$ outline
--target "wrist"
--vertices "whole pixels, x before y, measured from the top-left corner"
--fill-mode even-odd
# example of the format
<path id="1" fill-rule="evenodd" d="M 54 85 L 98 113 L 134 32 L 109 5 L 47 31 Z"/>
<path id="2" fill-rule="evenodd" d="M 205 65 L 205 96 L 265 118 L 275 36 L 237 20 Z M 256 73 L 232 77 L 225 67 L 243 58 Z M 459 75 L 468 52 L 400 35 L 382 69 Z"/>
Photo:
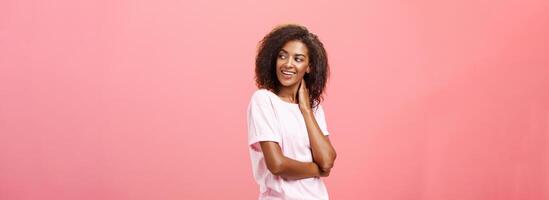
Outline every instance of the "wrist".
<path id="1" fill-rule="evenodd" d="M 309 107 L 300 107 L 302 106 L 299 107 L 301 112 L 304 114 L 308 114 L 312 113 L 312 109 Z"/>

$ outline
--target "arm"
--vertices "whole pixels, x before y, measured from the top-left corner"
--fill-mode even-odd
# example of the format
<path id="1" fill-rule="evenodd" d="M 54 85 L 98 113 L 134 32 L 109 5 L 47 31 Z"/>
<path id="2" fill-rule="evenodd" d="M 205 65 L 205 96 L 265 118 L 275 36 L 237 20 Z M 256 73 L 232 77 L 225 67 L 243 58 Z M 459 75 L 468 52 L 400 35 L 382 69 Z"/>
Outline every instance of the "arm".
<path id="1" fill-rule="evenodd" d="M 322 171 L 329 171 L 333 166 L 334 162 L 336 158 L 336 153 L 327 136 L 324 136 L 317 123 L 313 113 L 309 110 L 310 111 L 302 111 L 305 121 L 307 128 L 308 133 L 314 162 L 318 164 Z"/>
<path id="2" fill-rule="evenodd" d="M 302 162 L 294 160 L 284 156 L 282 152 L 278 143 L 269 141 L 262 141 L 260 143 L 267 167 L 270 172 L 275 175 L 290 179 L 300 179 L 321 176 L 327 176 L 327 174 L 320 171 L 319 167 L 316 163 L 312 162 Z"/>
<path id="3" fill-rule="evenodd" d="M 336 152 L 334 148 L 329 140 L 327 136 L 324 136 L 315 118 L 312 110 L 310 104 L 308 92 L 304 81 L 303 80 L 298 90 L 299 98 L 300 109 L 303 115 L 306 125 L 310 143 L 313 159 L 318 165 L 322 171 L 328 174 L 333 166 L 336 158 Z"/>

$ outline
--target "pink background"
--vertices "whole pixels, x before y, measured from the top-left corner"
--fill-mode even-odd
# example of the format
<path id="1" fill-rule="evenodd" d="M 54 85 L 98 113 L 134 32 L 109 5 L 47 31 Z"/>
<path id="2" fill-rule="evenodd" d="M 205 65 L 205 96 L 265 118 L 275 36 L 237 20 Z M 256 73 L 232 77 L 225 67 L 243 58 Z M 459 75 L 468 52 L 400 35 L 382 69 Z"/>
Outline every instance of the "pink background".
<path id="1" fill-rule="evenodd" d="M 255 49 L 258 41 L 276 24 L 292 22 L 303 24 L 319 35 L 328 50 L 332 71 L 324 104 L 332 140 L 339 156 L 331 176 L 325 179 L 332 199 L 508 200 L 537 200 L 549 198 L 549 0 L 518 1 L 475 0 L 457 1 L 232 1 L 211 2 L 205 1 L 72 1 L 2 0 L 0 4 L 0 200 L 71 199 L 257 199 L 258 188 L 253 181 L 246 140 L 246 107 L 254 89 L 253 74 Z"/>

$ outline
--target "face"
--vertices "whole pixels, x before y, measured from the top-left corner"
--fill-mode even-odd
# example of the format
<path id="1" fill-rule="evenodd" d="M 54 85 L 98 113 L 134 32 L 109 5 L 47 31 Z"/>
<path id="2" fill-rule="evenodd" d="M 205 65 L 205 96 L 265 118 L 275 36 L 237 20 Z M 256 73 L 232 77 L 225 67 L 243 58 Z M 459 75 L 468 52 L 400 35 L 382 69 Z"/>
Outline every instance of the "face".
<path id="1" fill-rule="evenodd" d="M 277 77 L 279 81 L 283 87 L 289 87 L 294 86 L 299 84 L 306 72 L 308 74 L 310 70 L 309 63 L 308 50 L 305 44 L 297 40 L 293 40 L 286 43 L 282 48 L 278 54 L 276 65 L 276 71 Z"/>

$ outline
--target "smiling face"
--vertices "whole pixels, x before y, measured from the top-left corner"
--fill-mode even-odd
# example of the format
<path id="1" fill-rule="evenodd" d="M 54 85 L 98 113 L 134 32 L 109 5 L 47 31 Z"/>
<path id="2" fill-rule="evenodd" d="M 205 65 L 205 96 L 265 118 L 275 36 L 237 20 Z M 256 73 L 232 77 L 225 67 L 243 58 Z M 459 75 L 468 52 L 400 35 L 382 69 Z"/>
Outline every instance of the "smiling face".
<path id="1" fill-rule="evenodd" d="M 277 77 L 282 87 L 290 87 L 298 85 L 302 79 L 305 74 L 309 72 L 310 68 L 309 65 L 309 61 L 308 50 L 305 44 L 297 40 L 293 40 L 288 42 L 283 46 L 278 54 L 276 64 L 276 71 Z"/>

